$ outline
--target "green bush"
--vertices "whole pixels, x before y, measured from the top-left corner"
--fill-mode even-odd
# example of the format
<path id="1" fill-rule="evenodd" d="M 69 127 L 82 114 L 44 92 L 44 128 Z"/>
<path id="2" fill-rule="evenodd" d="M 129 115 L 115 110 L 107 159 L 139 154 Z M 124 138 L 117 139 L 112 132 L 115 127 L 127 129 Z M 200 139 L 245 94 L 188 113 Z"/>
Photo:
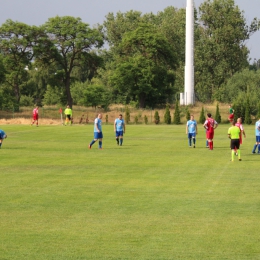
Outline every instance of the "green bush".
<path id="1" fill-rule="evenodd" d="M 199 121 L 201 124 L 205 124 L 204 123 L 206 119 L 205 114 L 204 107 L 202 107 L 200 115 Z"/>
<path id="2" fill-rule="evenodd" d="M 181 124 L 181 119 L 180 114 L 179 103 L 180 102 L 176 101 L 174 115 L 174 119 L 173 123 L 176 124 Z"/>
<path id="3" fill-rule="evenodd" d="M 155 111 L 154 118 L 154 122 L 155 124 L 159 124 L 160 120 L 160 117 L 158 111 Z"/>
<path id="4" fill-rule="evenodd" d="M 144 119 L 145 124 L 148 124 L 148 118 L 145 114 Z"/>
<path id="5" fill-rule="evenodd" d="M 128 107 L 128 105 L 125 109 L 125 120 L 127 124 L 130 122 L 130 111 Z"/>
<path id="6" fill-rule="evenodd" d="M 219 123 L 221 123 L 221 116 L 219 110 L 219 104 L 217 103 L 216 107 L 216 111 L 215 118 L 214 119 Z"/>
<path id="7" fill-rule="evenodd" d="M 166 105 L 166 110 L 164 116 L 164 123 L 169 124 L 171 124 L 171 117 L 170 113 L 169 104 Z"/>

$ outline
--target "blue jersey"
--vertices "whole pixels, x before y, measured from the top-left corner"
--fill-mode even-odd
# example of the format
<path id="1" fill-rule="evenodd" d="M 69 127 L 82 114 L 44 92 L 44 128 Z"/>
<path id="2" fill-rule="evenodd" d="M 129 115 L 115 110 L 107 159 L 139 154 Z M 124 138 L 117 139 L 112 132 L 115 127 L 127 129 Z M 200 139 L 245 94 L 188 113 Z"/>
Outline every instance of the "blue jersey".
<path id="1" fill-rule="evenodd" d="M 116 131 L 123 131 L 124 130 L 124 126 L 125 122 L 124 124 L 124 119 L 122 119 L 120 120 L 119 118 L 115 120 Z"/>
<path id="2" fill-rule="evenodd" d="M 196 133 L 196 128 L 197 124 L 196 120 L 189 120 L 187 123 L 188 129 L 188 133 Z"/>
<path id="3" fill-rule="evenodd" d="M 99 128 L 99 131 L 102 132 L 102 120 L 98 118 L 96 118 L 94 122 L 94 132 L 98 132 L 98 130 Z M 97 124 L 98 129 L 97 130 L 96 125 Z"/>
<path id="4" fill-rule="evenodd" d="M 258 120 L 255 124 L 255 134 L 256 136 L 260 136 L 260 120 Z"/>
<path id="5" fill-rule="evenodd" d="M 2 130 L 0 130 L 0 139 L 4 139 L 6 135 L 4 131 Z"/>

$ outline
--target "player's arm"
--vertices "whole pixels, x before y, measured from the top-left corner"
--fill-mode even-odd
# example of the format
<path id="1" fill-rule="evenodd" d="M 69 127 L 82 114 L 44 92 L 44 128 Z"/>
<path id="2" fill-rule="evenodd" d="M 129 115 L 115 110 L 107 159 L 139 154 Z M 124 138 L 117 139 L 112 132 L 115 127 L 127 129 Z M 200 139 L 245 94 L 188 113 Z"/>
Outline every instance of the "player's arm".
<path id="1" fill-rule="evenodd" d="M 215 120 L 214 128 L 215 130 L 218 126 L 218 124 Z"/>
<path id="2" fill-rule="evenodd" d="M 186 134 L 188 134 L 188 124 L 186 124 Z"/>
<path id="3" fill-rule="evenodd" d="M 205 121 L 205 124 L 204 122 L 203 127 L 207 130 L 208 129 L 207 125 L 207 121 Z"/>
<path id="4" fill-rule="evenodd" d="M 99 122 L 95 121 L 95 127 L 98 133 L 99 131 L 100 133 L 100 129 L 98 127 L 98 123 Z"/>
<path id="5" fill-rule="evenodd" d="M 123 129 L 125 134 L 125 121 L 123 124 Z"/>
<path id="6" fill-rule="evenodd" d="M 116 132 L 116 119 L 114 122 L 114 132 Z"/>

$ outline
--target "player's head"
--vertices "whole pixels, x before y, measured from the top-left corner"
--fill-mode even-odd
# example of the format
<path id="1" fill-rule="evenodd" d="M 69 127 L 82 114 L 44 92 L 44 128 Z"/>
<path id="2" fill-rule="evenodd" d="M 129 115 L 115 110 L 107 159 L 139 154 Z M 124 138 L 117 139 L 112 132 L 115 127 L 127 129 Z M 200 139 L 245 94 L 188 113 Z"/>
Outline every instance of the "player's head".
<path id="1" fill-rule="evenodd" d="M 122 114 L 119 114 L 119 119 L 122 119 Z"/>
<path id="2" fill-rule="evenodd" d="M 194 115 L 190 115 L 190 120 L 194 121 L 192 120 L 194 120 Z"/>
<path id="3" fill-rule="evenodd" d="M 67 108 L 70 108 L 69 104 L 68 106 L 67 104 Z"/>
<path id="4" fill-rule="evenodd" d="M 100 112 L 98 115 L 99 120 L 100 119 L 102 118 L 102 114 Z"/>
<path id="5" fill-rule="evenodd" d="M 236 123 L 235 120 L 232 120 L 231 122 L 232 126 L 235 126 Z"/>
<path id="6" fill-rule="evenodd" d="M 211 113 L 207 113 L 207 117 L 210 118 L 211 118 L 212 114 L 211 116 Z"/>
<path id="7" fill-rule="evenodd" d="M 242 118 L 237 118 L 237 123 L 242 123 Z"/>

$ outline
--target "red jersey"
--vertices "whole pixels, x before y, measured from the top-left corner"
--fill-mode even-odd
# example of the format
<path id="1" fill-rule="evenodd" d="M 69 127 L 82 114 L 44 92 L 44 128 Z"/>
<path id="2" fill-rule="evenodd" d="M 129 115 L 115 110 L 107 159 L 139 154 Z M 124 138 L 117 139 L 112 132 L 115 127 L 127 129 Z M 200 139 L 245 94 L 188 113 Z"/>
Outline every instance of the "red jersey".
<path id="1" fill-rule="evenodd" d="M 208 132 L 214 132 L 214 128 L 216 124 L 217 126 L 217 122 L 212 118 L 208 118 L 205 122 L 204 125 L 206 128 Z"/>
<path id="2" fill-rule="evenodd" d="M 33 116 L 39 115 L 38 114 L 38 108 L 34 108 L 36 109 L 33 109 Z"/>

